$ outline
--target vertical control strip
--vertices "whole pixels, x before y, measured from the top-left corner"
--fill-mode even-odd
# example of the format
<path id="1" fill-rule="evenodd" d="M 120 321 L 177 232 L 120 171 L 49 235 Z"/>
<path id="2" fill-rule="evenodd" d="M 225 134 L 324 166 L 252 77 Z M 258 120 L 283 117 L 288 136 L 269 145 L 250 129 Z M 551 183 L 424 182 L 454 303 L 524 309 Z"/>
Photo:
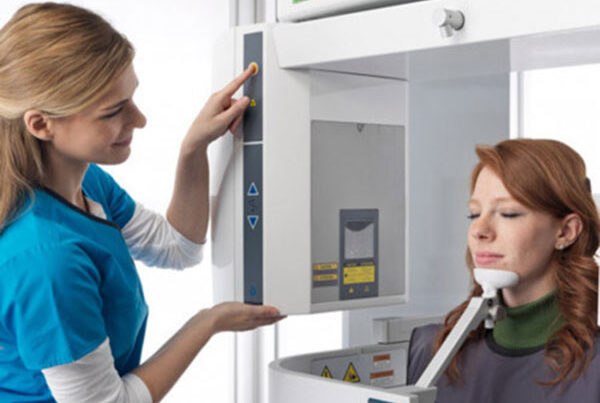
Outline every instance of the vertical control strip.
<path id="1" fill-rule="evenodd" d="M 244 35 L 244 68 L 255 62 L 259 67 L 257 74 L 249 79 L 244 85 L 244 95 L 250 97 L 250 105 L 246 111 L 243 122 L 244 145 L 243 150 L 243 158 L 244 178 L 243 182 L 244 208 L 244 259 L 243 279 L 244 285 L 244 302 L 252 304 L 263 304 L 263 298 L 263 190 L 263 125 L 262 92 L 263 84 L 262 73 L 263 43 L 263 32 L 258 32 Z"/>

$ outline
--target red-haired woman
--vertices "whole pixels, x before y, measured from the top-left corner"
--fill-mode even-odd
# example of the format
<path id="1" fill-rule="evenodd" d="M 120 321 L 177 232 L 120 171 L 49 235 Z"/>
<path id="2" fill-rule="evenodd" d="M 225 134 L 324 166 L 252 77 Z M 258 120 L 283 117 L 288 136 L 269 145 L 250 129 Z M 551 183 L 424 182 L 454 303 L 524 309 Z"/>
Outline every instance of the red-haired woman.
<path id="1" fill-rule="evenodd" d="M 507 318 L 496 323 L 493 331 L 486 331 L 483 326 L 472 332 L 438 384 L 437 402 L 600 402 L 600 360 L 597 351 L 598 266 L 593 257 L 599 245 L 600 221 L 583 160 L 574 150 L 562 143 L 550 140 L 517 139 L 503 141 L 492 147 L 477 147 L 478 162 L 473 171 L 471 181 L 471 197 L 468 205 L 470 224 L 468 235 L 467 263 L 471 274 L 474 267 L 503 269 L 517 273 L 521 279 L 517 287 L 502 289 L 500 297 L 507 308 Z M 443 325 L 431 325 L 416 329 L 411 339 L 408 383 L 415 383 L 466 307 L 468 300 L 448 314 Z M 482 288 L 473 282 L 470 297 L 482 295 Z"/>

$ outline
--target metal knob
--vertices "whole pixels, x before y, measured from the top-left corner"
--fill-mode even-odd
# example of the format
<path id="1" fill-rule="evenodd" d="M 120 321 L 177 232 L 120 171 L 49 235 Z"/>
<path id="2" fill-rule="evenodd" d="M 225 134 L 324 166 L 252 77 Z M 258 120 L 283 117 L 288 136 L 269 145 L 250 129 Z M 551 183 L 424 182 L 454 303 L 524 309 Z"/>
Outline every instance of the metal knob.
<path id="1" fill-rule="evenodd" d="M 433 19 L 434 23 L 439 27 L 441 35 L 445 38 L 449 37 L 453 35 L 455 31 L 461 30 L 464 26 L 465 20 L 464 14 L 460 11 L 456 10 L 443 9 L 439 9 L 434 12 Z"/>

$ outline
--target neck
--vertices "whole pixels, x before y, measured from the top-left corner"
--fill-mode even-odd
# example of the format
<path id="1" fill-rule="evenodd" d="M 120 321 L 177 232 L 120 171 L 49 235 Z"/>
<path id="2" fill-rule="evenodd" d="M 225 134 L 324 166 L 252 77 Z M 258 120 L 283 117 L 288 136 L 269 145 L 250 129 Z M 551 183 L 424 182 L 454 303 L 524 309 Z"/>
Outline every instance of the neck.
<path id="1" fill-rule="evenodd" d="M 58 194 L 73 204 L 85 210 L 81 188 L 82 183 L 89 164 L 87 162 L 83 162 L 70 159 L 58 154 L 48 147 L 45 151 L 45 172 L 42 184 Z"/>
<path id="2" fill-rule="evenodd" d="M 537 347 L 544 345 L 552 335 L 564 322 L 560 314 L 558 304 L 556 298 L 556 290 L 553 290 L 539 299 L 527 304 L 515 307 L 507 307 L 506 318 L 496 323 L 493 332 L 493 337 L 496 344 L 509 349 L 517 349 Z"/>
<path id="3" fill-rule="evenodd" d="M 541 278 L 537 277 L 529 281 L 525 281 L 521 280 L 517 286 L 510 288 L 504 288 L 501 292 L 504 303 L 507 307 L 515 307 L 525 305 L 534 301 L 538 300 L 549 293 L 557 287 L 554 278 L 554 268 L 552 263 L 550 263 Z"/>

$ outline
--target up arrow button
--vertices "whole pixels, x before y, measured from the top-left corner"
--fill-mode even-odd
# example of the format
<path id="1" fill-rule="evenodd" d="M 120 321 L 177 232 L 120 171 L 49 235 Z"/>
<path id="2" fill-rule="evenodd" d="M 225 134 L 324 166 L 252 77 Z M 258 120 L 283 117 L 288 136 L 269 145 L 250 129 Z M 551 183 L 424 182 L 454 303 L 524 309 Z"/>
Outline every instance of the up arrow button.
<path id="1" fill-rule="evenodd" d="M 248 191 L 247 195 L 250 196 L 258 196 L 259 194 L 258 190 L 254 182 L 252 182 Z"/>

